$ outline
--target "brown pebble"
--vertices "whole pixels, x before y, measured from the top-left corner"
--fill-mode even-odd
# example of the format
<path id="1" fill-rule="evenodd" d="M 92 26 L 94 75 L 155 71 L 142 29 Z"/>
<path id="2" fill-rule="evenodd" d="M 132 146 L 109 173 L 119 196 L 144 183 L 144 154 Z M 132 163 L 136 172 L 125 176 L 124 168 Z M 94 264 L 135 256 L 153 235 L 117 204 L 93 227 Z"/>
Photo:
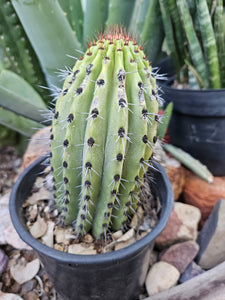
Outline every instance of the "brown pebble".
<path id="1" fill-rule="evenodd" d="M 25 295 L 26 294 L 30 291 L 31 291 L 35 288 L 37 284 L 36 280 L 30 280 L 26 282 L 22 285 L 21 294 L 21 295 Z"/>
<path id="2" fill-rule="evenodd" d="M 10 287 L 11 285 L 11 278 L 9 274 L 9 273 L 6 272 L 2 274 L 1 278 L 3 282 L 3 283 L 5 286 L 6 287 Z"/>
<path id="3" fill-rule="evenodd" d="M 39 299 L 38 294 L 36 291 L 30 291 L 25 295 L 23 295 L 23 299 L 26 300 L 38 300 Z"/>
<path id="4" fill-rule="evenodd" d="M 9 293 L 18 294 L 19 294 L 21 289 L 21 285 L 15 281 L 12 285 L 8 291 Z M 1 291 L 1 286 L 0 289 Z"/>

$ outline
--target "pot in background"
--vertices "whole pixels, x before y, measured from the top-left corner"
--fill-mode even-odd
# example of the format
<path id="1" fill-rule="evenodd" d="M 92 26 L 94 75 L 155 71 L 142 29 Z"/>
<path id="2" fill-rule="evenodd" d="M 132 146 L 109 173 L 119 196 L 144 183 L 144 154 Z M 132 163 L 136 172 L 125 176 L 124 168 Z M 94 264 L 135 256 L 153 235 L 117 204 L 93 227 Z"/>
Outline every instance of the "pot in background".
<path id="1" fill-rule="evenodd" d="M 214 176 L 225 176 L 225 93 L 225 89 L 211 89 L 203 90 L 177 89 L 172 87 L 175 77 L 174 75 L 167 80 L 159 83 L 162 92 L 162 96 L 165 101 L 165 107 L 169 102 L 173 102 L 173 112 L 169 126 L 169 134 L 172 144 L 183 149 L 199 160 L 208 167 Z M 159 65 L 160 71 L 171 75 L 172 73 L 171 64 L 165 61 Z"/>
<path id="2" fill-rule="evenodd" d="M 57 292 L 65 299 L 72 300 L 78 299 L 83 300 L 99 299 L 104 300 L 113 300 L 117 299 L 130 300 L 135 299 L 144 283 L 149 264 L 151 250 L 154 244 L 154 241 L 164 228 L 169 218 L 173 202 L 173 195 L 170 183 L 166 175 L 164 170 L 160 165 L 156 164 L 157 170 L 154 171 L 154 182 L 151 183 L 153 191 L 160 201 L 162 206 L 158 223 L 152 231 L 143 238 L 135 243 L 123 249 L 109 253 L 94 255 L 78 255 L 65 253 L 46 246 L 31 236 L 26 228 L 22 210 L 22 205 L 30 193 L 33 184 L 38 174 L 43 171 L 45 167 L 42 163 L 45 158 L 42 157 L 32 164 L 21 174 L 12 190 L 10 200 L 10 214 L 15 228 L 22 239 L 36 251 Z"/>

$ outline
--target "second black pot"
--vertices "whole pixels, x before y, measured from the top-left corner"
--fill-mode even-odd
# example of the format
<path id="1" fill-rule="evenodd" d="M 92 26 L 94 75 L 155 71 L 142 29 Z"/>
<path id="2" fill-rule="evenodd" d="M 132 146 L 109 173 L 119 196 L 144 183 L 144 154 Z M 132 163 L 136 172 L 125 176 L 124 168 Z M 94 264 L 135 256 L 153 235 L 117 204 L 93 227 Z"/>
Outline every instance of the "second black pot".
<path id="1" fill-rule="evenodd" d="M 174 77 L 172 77 L 166 82 L 159 82 L 162 92 L 162 96 L 165 101 L 165 105 L 172 101 L 174 105 L 172 117 L 169 126 L 169 134 L 172 144 L 181 148 L 199 160 L 208 167 L 214 176 L 225 176 L 225 93 L 225 89 L 192 90 L 190 89 L 180 89 L 172 88 Z M 163 73 L 171 73 L 170 66 L 167 70 L 168 63 L 164 65 Z"/>
<path id="2" fill-rule="evenodd" d="M 136 299 L 140 289 L 143 285 L 149 264 L 151 250 L 156 238 L 164 228 L 169 218 L 173 202 L 173 195 L 170 183 L 162 167 L 158 165 L 154 175 L 154 182 L 152 182 L 152 188 L 155 194 L 160 200 L 162 207 L 159 221 L 155 228 L 147 235 L 142 239 L 132 245 L 120 250 L 110 253 L 95 255 L 78 255 L 65 253 L 48 247 L 44 245 L 32 237 L 25 227 L 25 223 L 22 211 L 22 205 L 31 191 L 32 186 L 37 176 L 45 167 L 41 164 L 44 158 L 41 158 L 22 173 L 13 188 L 10 199 L 10 212 L 13 224 L 21 238 L 36 251 L 56 289 L 63 297 L 63 299 L 74 300 L 89 300 L 93 299 L 110 300 L 115 300 L 120 299 L 127 300 Z"/>

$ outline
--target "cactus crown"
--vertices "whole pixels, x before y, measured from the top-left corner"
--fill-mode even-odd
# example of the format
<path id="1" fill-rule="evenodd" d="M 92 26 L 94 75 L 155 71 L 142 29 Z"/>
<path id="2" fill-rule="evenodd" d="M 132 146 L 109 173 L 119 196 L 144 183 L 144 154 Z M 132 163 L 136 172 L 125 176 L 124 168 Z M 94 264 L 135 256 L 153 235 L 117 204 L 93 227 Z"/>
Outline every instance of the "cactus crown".
<path id="1" fill-rule="evenodd" d="M 144 173 L 151 162 L 150 160 L 155 142 L 158 116 L 158 98 L 155 78 L 150 65 L 140 46 L 138 46 L 135 40 L 118 28 L 114 28 L 110 32 L 100 35 L 98 41 L 89 43 L 87 52 L 78 59 L 73 69 L 69 70 L 62 91 L 57 99 L 53 121 L 51 136 L 51 162 L 54 186 L 54 195 L 57 205 L 61 212 L 62 218 L 65 224 L 74 223 L 76 234 L 84 234 L 90 230 L 97 239 L 109 229 L 118 230 L 126 223 L 128 218 L 136 209 L 139 200 L 138 196 L 143 182 Z"/>

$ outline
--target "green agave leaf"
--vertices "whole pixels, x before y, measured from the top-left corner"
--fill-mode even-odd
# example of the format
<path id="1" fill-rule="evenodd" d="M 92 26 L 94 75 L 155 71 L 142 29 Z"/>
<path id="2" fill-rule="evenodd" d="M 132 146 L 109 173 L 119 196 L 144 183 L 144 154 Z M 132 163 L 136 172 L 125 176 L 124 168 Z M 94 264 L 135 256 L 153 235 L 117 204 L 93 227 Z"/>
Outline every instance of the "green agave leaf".
<path id="1" fill-rule="evenodd" d="M 10 111 L 4 109 L 0 107 L 0 124 L 1 124 L 15 131 L 19 132 L 19 133 L 28 137 L 30 137 L 39 129 L 43 127 L 41 124 L 36 122 L 17 115 L 14 113 Z"/>
<path id="2" fill-rule="evenodd" d="M 32 88 L 30 84 L 17 74 L 7 70 L 3 70 L 0 74 L 0 106 L 17 114 L 29 119 L 33 120 L 37 122 L 41 122 L 45 121 L 45 117 L 42 114 L 44 109 L 46 111 L 46 106 L 44 102 L 36 91 Z"/>
<path id="3" fill-rule="evenodd" d="M 172 114 L 173 108 L 173 104 L 171 101 L 167 106 L 165 110 L 164 109 L 164 114 L 162 115 L 166 118 L 164 118 L 162 123 L 159 123 L 157 131 L 157 136 L 161 139 L 163 139 L 165 137 L 166 131 L 168 127 Z"/>
<path id="4" fill-rule="evenodd" d="M 204 165 L 198 160 L 192 157 L 190 154 L 179 148 L 169 144 L 163 144 L 163 148 L 172 155 L 184 165 L 191 170 L 197 175 L 204 180 L 210 183 L 214 182 L 213 181 L 213 176 L 206 166 Z"/>
<path id="5" fill-rule="evenodd" d="M 46 85 L 46 83 L 44 75 L 36 54 L 33 49 L 27 36 L 19 19 L 11 2 L 11 1 L 0 0 L 0 20 L 1 18 L 0 27 L 0 45 L 2 48 L 2 58 L 6 68 L 20 75 L 34 87 L 40 95 L 41 94 L 47 101 L 47 95 L 46 90 L 41 89 L 40 85 Z"/>
<path id="6" fill-rule="evenodd" d="M 96 37 L 96 35 L 104 30 L 104 25 L 107 18 L 108 10 L 108 0 L 86 0 L 86 8 L 84 16 L 83 33 L 83 44 L 85 45 L 89 38 L 91 40 Z"/>
<path id="7" fill-rule="evenodd" d="M 80 43 L 82 43 L 83 33 L 83 11 L 82 7 L 81 0 L 59 0 L 59 2 L 62 8 L 65 13 L 68 20 L 72 29 L 74 32 L 75 36 L 76 36 Z"/>
<path id="8" fill-rule="evenodd" d="M 116 24 L 120 26 L 121 25 L 128 29 L 132 14 L 134 6 L 135 0 L 122 0 L 124 1 L 118 0 L 109 0 L 109 7 L 108 18 L 106 23 L 106 27 L 108 28 L 113 25 Z"/>
<path id="9" fill-rule="evenodd" d="M 146 50 L 147 49 L 146 53 L 147 52 L 149 48 L 151 51 L 149 57 L 152 62 L 155 63 L 158 61 L 159 53 L 161 53 L 161 49 L 165 34 L 164 33 L 163 25 L 162 20 L 159 2 L 159 0 L 151 0 L 148 9 L 145 19 L 145 21 L 142 32 L 141 33 L 140 39 L 141 43 L 145 45 Z"/>
<path id="10" fill-rule="evenodd" d="M 171 55 L 177 75 L 179 81 L 180 73 L 180 71 L 182 64 L 180 61 L 179 55 L 178 53 L 177 44 L 175 40 L 175 34 L 173 28 L 172 20 L 169 9 L 169 2 L 166 0 L 159 0 L 161 10 L 162 18 L 164 29 L 166 39 L 166 43 Z"/>
<path id="11" fill-rule="evenodd" d="M 150 1 L 148 0 L 136 0 L 131 19 L 129 29 L 132 34 L 136 34 L 134 35 L 139 39 L 146 19 L 145 18 L 148 11 L 148 8 L 150 4 Z"/>
<path id="12" fill-rule="evenodd" d="M 63 85 L 59 78 L 55 74 L 58 69 L 62 69 L 66 66 L 71 68 L 74 64 L 74 60 L 69 56 L 80 56 L 79 50 L 81 50 L 81 46 L 74 34 L 64 13 L 57 0 L 12 0 L 13 5 L 27 34 L 36 53 L 47 76 L 49 83 L 58 86 Z"/>

